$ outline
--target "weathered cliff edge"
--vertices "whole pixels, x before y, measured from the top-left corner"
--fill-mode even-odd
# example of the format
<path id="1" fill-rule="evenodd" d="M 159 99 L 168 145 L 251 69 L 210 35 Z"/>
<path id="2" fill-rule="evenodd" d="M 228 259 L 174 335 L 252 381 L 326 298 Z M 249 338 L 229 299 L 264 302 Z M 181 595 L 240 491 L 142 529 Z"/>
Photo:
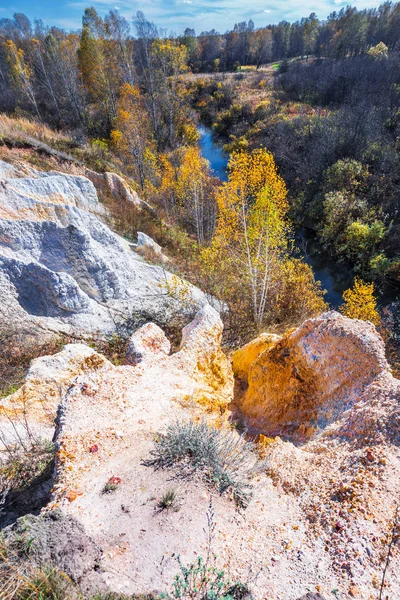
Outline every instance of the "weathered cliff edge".
<path id="1" fill-rule="evenodd" d="M 104 222 L 106 210 L 99 201 L 95 185 L 86 177 L 55 172 L 44 173 L 23 165 L 14 166 L 0 160 L 0 328 L 13 327 L 23 331 L 59 331 L 82 334 L 111 333 L 118 323 L 130 321 L 135 324 L 151 320 L 161 325 L 183 327 L 208 300 L 201 291 L 166 272 L 163 268 L 147 264 L 133 251 L 128 243 L 110 230 Z M 121 188 L 121 177 L 104 178 L 113 193 Z M 141 204 L 132 191 L 124 191 L 132 197 L 130 201 L 140 208 Z"/>
<path id="2" fill-rule="evenodd" d="M 145 464 L 157 433 L 177 418 L 201 419 L 205 413 L 220 426 L 227 417 L 240 418 L 259 439 L 260 452 L 268 461 L 267 471 L 257 478 L 253 502 L 240 514 L 229 497 L 213 495 L 217 526 L 213 548 L 222 564 L 243 581 L 250 572 L 260 572 L 251 585 L 256 598 L 295 600 L 308 591 L 321 592 L 326 599 L 376 597 L 388 549 L 400 478 L 400 382 L 392 377 L 385 357 L 382 341 L 371 324 L 328 313 L 310 321 L 282 338 L 263 336 L 233 356 L 233 368 L 238 375 L 234 400 L 231 368 L 220 347 L 222 322 L 209 305 L 184 329 L 180 352 L 169 356 L 169 344 L 162 331 L 153 324 L 146 325 L 135 333 L 130 343 L 129 360 L 137 365 L 115 366 L 85 345 L 67 345 L 60 354 L 35 360 L 22 389 L 3 401 L 3 409 L 15 415 L 20 405 L 38 425 L 48 428 L 57 411 L 55 439 L 57 446 L 55 484 L 45 514 L 72 521 L 77 540 L 83 531 L 89 538 L 87 560 L 78 554 L 73 565 L 60 564 L 86 588 L 94 584 L 117 592 L 132 593 L 168 589 L 177 568 L 174 557 L 180 555 L 185 563 L 206 552 L 205 517 L 211 491 L 199 480 L 172 481 L 169 471 L 154 471 Z M 399 547 L 394 544 L 384 592 L 392 599 L 400 598 Z M 178 487 L 181 509 L 164 513 L 156 512 L 157 500 L 170 487 Z M 110 477 L 119 478 L 116 492 L 101 494 Z"/>

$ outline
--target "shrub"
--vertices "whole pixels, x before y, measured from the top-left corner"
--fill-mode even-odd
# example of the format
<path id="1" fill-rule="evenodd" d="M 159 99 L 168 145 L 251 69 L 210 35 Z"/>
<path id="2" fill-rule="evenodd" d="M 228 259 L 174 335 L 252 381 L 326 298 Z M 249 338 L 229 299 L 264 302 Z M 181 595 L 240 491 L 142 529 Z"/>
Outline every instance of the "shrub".
<path id="1" fill-rule="evenodd" d="M 359 278 L 355 278 L 353 288 L 346 290 L 343 294 L 344 303 L 340 309 L 343 314 L 349 318 L 358 319 L 369 321 L 378 327 L 381 323 L 380 316 L 377 307 L 376 300 L 374 294 L 374 284 L 365 282 Z"/>
<path id="2" fill-rule="evenodd" d="M 246 508 L 252 496 L 251 478 L 265 468 L 265 463 L 259 460 L 255 445 L 241 437 L 231 430 L 218 430 L 209 426 L 204 421 L 198 424 L 184 421 L 177 421 L 168 427 L 165 433 L 159 436 L 151 453 L 152 457 L 146 464 L 158 468 L 177 468 L 179 476 L 184 477 L 190 476 L 197 472 L 201 474 L 206 481 L 217 489 L 220 494 L 230 491 L 237 505 Z"/>
<path id="3" fill-rule="evenodd" d="M 247 585 L 240 583 L 232 583 L 228 578 L 224 570 L 221 570 L 201 557 L 198 557 L 195 562 L 187 567 L 178 559 L 180 571 L 175 577 L 173 585 L 172 598 L 178 599 L 207 600 L 239 600 L 249 596 L 249 591 Z"/>

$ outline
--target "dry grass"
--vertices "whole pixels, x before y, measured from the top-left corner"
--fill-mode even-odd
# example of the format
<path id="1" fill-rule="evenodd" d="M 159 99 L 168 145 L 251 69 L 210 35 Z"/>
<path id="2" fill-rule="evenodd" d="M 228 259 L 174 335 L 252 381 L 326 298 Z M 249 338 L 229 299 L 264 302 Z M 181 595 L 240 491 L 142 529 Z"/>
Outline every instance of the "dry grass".
<path id="1" fill-rule="evenodd" d="M 55 146 L 58 144 L 66 144 L 70 141 L 68 137 L 51 129 L 46 125 L 35 120 L 21 117 L 12 117 L 2 114 L 0 117 L 0 138 L 8 138 L 11 140 L 17 140 L 29 142 L 33 139 L 43 142 L 51 146 Z"/>
<path id="2" fill-rule="evenodd" d="M 29 561 L 30 540 L 23 538 L 13 543 L 6 541 L 4 537 L 0 537 L 0 600 L 78 600 L 81 596 L 67 576 L 54 568 L 46 566 L 39 568 Z"/>

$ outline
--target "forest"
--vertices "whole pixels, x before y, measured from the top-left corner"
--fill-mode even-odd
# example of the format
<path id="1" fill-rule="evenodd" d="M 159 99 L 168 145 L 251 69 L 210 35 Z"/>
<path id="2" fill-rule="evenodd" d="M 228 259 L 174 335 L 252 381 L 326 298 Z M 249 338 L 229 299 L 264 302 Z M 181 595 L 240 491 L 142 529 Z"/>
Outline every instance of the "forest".
<path id="1" fill-rule="evenodd" d="M 140 195 L 158 209 L 159 225 L 142 225 L 175 255 L 176 269 L 230 306 L 227 331 L 242 341 L 267 325 L 294 323 L 324 308 L 323 291 L 306 263 L 294 254 L 293 226 L 304 225 L 316 232 L 323 251 L 355 271 L 358 293 L 373 299 L 374 287 L 385 280 L 400 283 L 400 231 L 399 208 L 400 186 L 399 139 L 400 105 L 400 3 L 386 3 L 375 9 L 361 11 L 347 6 L 321 22 L 314 13 L 298 22 L 256 27 L 252 21 L 239 23 L 227 33 L 184 31 L 183 35 L 171 37 L 138 11 L 130 24 L 116 9 L 101 17 L 93 7 L 85 10 L 80 31 L 68 32 L 35 20 L 33 25 L 23 13 L 0 19 L 0 111 L 20 123 L 40 123 L 60 133 L 56 148 L 89 161 L 93 168 L 104 171 L 109 165 L 131 179 Z M 211 128 L 230 154 L 229 181 L 222 186 L 199 151 L 199 120 Z M 129 217 L 126 208 L 112 206 L 114 221 L 125 236 L 135 238 L 138 216 Z M 400 335 L 396 304 L 390 311 L 390 338 Z M 3 144 L 16 143 L 10 140 L 5 127 L 0 136 Z"/>

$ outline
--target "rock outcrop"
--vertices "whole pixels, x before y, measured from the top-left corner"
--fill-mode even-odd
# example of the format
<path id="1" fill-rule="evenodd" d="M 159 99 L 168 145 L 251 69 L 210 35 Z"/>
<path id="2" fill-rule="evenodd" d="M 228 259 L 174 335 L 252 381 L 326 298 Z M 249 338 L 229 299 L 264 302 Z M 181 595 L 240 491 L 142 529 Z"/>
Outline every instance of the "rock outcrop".
<path id="1" fill-rule="evenodd" d="M 27 330 L 31 329 L 86 333 L 111 333 L 120 322 L 142 323 L 150 320 L 165 326 L 183 326 L 207 301 L 205 295 L 196 288 L 185 283 L 158 267 L 149 265 L 133 252 L 127 242 L 111 231 L 101 219 L 106 213 L 104 206 L 100 203 L 94 185 L 85 177 L 52 172 L 43 173 L 29 168 L 29 175 L 6 163 L 0 163 L 0 293 L 2 300 L 0 311 L 0 328 L 12 326 Z M 185 286 L 185 303 L 179 293 L 179 284 Z"/>
<path id="2" fill-rule="evenodd" d="M 329 313 L 310 321 L 280 339 L 263 336 L 234 357 L 235 371 L 242 379 L 233 403 L 233 376 L 227 359 L 221 349 L 222 324 L 218 314 L 207 304 L 183 330 L 180 350 L 171 354 L 168 339 L 160 328 L 151 322 L 138 329 L 130 340 L 130 360 L 136 364 L 117 366 L 83 344 L 69 344 L 59 354 L 34 360 L 23 389 L 1 402 L 7 415 L 20 413 L 35 428 L 45 425 L 50 436 L 51 421 L 57 414 L 55 431 L 56 463 L 51 498 L 38 520 L 29 518 L 27 524 L 38 538 L 37 552 L 67 571 L 84 589 L 102 589 L 120 594 L 140 594 L 169 589 L 178 569 L 175 556 L 186 566 L 209 551 L 205 530 L 212 492 L 213 550 L 233 577 L 245 582 L 250 573 L 259 573 L 250 585 L 256 599 L 334 598 L 336 589 L 341 597 L 373 598 L 387 555 L 387 546 L 395 512 L 400 470 L 399 406 L 400 382 L 392 377 L 384 356 L 383 344 L 372 325 Z M 197 477 L 177 478 L 174 469 L 154 469 L 148 462 L 159 434 L 173 422 L 189 419 L 196 422 L 205 418 L 210 426 L 224 427 L 232 409 L 239 409 L 252 434 L 260 433 L 259 451 L 266 461 L 252 482 L 255 497 L 242 515 L 227 494 L 221 495 Z M 400 598 L 400 550 L 394 544 L 384 590 L 390 599 Z M 160 510 L 160 499 L 172 488 L 180 500 L 176 510 Z M 64 524 L 71 533 L 71 543 L 89 551 L 72 553 L 65 545 Z M 48 548 L 53 516 L 56 547 Z M 19 520 L 15 528 L 17 534 L 25 524 Z M 229 432 L 240 440 L 238 431 Z"/>
<path id="3" fill-rule="evenodd" d="M 154 241 L 151 237 L 146 234 L 142 232 L 137 232 L 137 240 L 136 249 L 138 252 L 146 257 L 147 254 L 157 261 L 164 263 L 168 262 L 168 258 L 163 252 L 161 246 Z"/>
<path id="4" fill-rule="evenodd" d="M 141 199 L 138 194 L 127 182 L 127 181 L 117 174 L 112 172 L 99 173 L 85 168 L 85 175 L 94 185 L 99 195 L 105 197 L 110 196 L 115 200 L 121 202 L 128 202 L 133 204 L 138 210 L 145 210 L 156 216 L 155 210 L 146 202 Z"/>
<path id="5" fill-rule="evenodd" d="M 239 401 L 239 407 L 250 427 L 268 436 L 279 436 L 298 442 L 304 442 L 323 432 L 328 435 L 330 426 L 337 428 L 340 422 L 345 427 L 343 419 L 353 419 L 352 436 L 356 435 L 356 417 L 352 417 L 351 410 L 357 405 L 363 404 L 370 407 L 385 396 L 400 399 L 400 383 L 392 377 L 385 356 L 384 344 L 373 325 L 367 322 L 347 318 L 334 311 L 307 321 L 296 330 L 275 343 L 259 354 L 241 376 L 248 379 L 248 389 Z M 250 344 L 234 356 L 234 362 L 244 364 L 243 354 L 253 358 L 253 348 Z"/>
<path id="6" fill-rule="evenodd" d="M 161 410 L 163 403 L 169 406 L 172 400 L 182 403 L 200 403 L 208 409 L 226 409 L 232 397 L 233 389 L 233 378 L 229 362 L 221 349 L 222 323 L 218 314 L 210 305 L 206 305 L 189 325 L 184 328 L 180 350 L 169 356 L 170 344 L 163 331 L 157 325 L 148 323 L 134 333 L 128 346 L 128 361 L 137 366 L 127 366 L 116 367 L 103 356 L 84 344 L 68 344 L 58 354 L 38 358 L 32 362 L 24 384 L 18 391 L 0 401 L 0 423 L 3 433 L 7 431 L 7 439 L 12 440 L 16 432 L 10 427 L 8 417 L 13 417 L 20 436 L 24 429 L 25 422 L 29 422 L 31 431 L 46 432 L 53 425 L 58 405 L 70 407 L 66 399 L 76 395 L 78 390 L 86 400 L 93 398 L 93 415 L 89 419 L 89 405 L 86 414 L 82 414 L 80 427 L 87 426 L 100 429 L 100 406 L 97 401 L 99 397 L 104 398 L 109 394 L 110 400 L 104 403 L 104 424 L 113 422 L 113 427 L 118 429 L 117 420 L 129 421 L 130 405 L 142 406 L 145 411 L 152 405 L 156 416 L 157 407 Z M 113 403 L 117 406 L 118 419 L 112 417 Z M 72 411 L 76 417 L 77 404 L 73 401 Z"/>
<path id="7" fill-rule="evenodd" d="M 59 541 L 57 523 L 70 522 L 74 524 L 74 535 L 84 531 L 104 552 L 102 568 L 106 574 L 101 579 L 117 592 L 122 581 L 124 590 L 150 589 L 162 585 L 162 577 L 153 571 L 153 558 L 159 562 L 170 542 L 150 528 L 143 546 L 136 542 L 143 536 L 148 512 L 155 514 L 151 504 L 145 510 L 140 506 L 147 495 L 146 476 L 155 487 L 165 484 L 165 475 L 158 476 L 142 464 L 149 454 L 155 434 L 174 418 L 180 418 L 187 411 L 198 419 L 202 411 L 196 401 L 213 403 L 211 408 L 225 409 L 233 394 L 233 379 L 229 361 L 221 351 L 222 322 L 217 312 L 207 304 L 196 316 L 193 322 L 184 329 L 180 351 L 169 356 L 169 343 L 160 329 L 153 324 L 147 324 L 136 332 L 134 338 L 135 355 L 141 354 L 142 360 L 136 365 L 115 366 L 96 352 L 82 344 L 70 344 L 55 356 L 41 357 L 34 361 L 22 390 L 0 402 L 1 409 L 22 413 L 34 432 L 44 423 L 48 425 L 56 416 L 56 470 L 51 502 L 46 511 L 61 509 L 62 521 L 57 516 L 55 545 Z M 103 489 L 112 476 L 123 483 L 126 496 L 115 503 L 116 496 L 104 494 Z M 137 557 L 144 570 L 137 577 L 124 576 L 123 560 L 135 561 Z M 78 582 L 87 564 L 78 552 L 76 565 L 68 554 L 65 559 L 70 573 L 73 567 L 78 569 Z M 62 566 L 63 537 L 55 551 L 55 563 Z M 125 527 L 130 520 L 130 534 L 124 538 L 119 526 L 115 528 L 116 521 Z M 43 539 L 42 524 L 31 521 L 32 530 L 40 526 L 40 535 Z M 192 534 L 188 522 L 184 538 L 187 542 Z M 177 568 L 173 561 L 167 569 L 173 574 Z M 203 525 L 201 516 L 196 530 L 201 534 Z M 120 555 L 122 562 L 115 563 L 115 552 Z M 182 533 L 174 543 L 181 547 Z M 131 519 L 130 511 L 135 511 L 137 518 Z M 137 506 L 137 493 L 141 498 Z M 209 502 L 205 494 L 204 505 Z M 93 562 L 91 554 L 87 561 Z M 50 517 L 45 524 L 51 523 Z"/>
<path id="8" fill-rule="evenodd" d="M 170 354 L 171 349 L 171 345 L 163 330 L 153 323 L 148 323 L 135 332 L 130 338 L 127 346 L 126 355 L 126 359 L 129 364 L 136 365 L 144 361 L 156 359 L 158 357 L 162 358 Z"/>
<path id="9" fill-rule="evenodd" d="M 232 367 L 235 376 L 246 384 L 248 383 L 248 376 L 251 366 L 260 355 L 275 345 L 282 337 L 275 334 L 263 333 L 258 337 L 251 341 L 243 347 L 238 350 L 233 354 L 232 361 Z"/>
<path id="10" fill-rule="evenodd" d="M 49 356 L 43 356 L 32 361 L 31 365 L 26 375 L 24 383 L 18 391 L 6 398 L 0 399 L 0 422 L 3 432 L 7 430 L 12 440 L 13 431 L 10 423 L 7 427 L 7 416 L 13 419 L 20 431 L 24 430 L 25 418 L 31 424 L 41 425 L 50 428 L 54 427 L 54 420 L 57 407 L 66 391 L 75 377 L 89 371 L 93 372 L 98 370 L 111 368 L 112 364 L 105 358 L 84 344 L 68 344 L 59 353 Z"/>

